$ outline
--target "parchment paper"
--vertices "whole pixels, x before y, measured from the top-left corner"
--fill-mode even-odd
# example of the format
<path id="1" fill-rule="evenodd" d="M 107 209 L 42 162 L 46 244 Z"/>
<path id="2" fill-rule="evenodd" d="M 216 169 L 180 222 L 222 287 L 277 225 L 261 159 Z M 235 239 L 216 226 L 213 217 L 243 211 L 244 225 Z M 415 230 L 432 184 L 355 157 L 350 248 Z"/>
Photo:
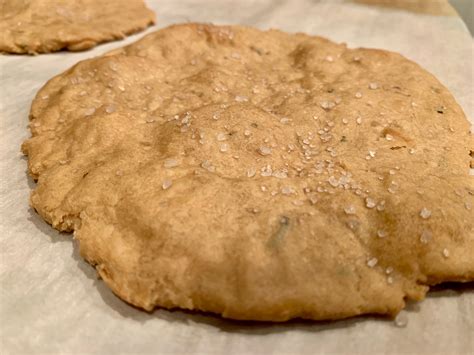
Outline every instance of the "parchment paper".
<path id="1" fill-rule="evenodd" d="M 266 354 L 274 353 L 421 354 L 474 354 L 474 289 L 472 285 L 439 289 L 431 293 L 424 302 L 407 307 L 408 325 L 404 328 L 395 327 L 393 321 L 374 317 L 362 317 L 338 322 L 292 322 L 280 325 L 233 322 L 207 315 L 161 310 L 149 314 L 135 309 L 116 298 L 102 282 L 97 280 L 94 269 L 82 260 L 70 235 L 57 233 L 28 207 L 28 196 L 34 184 L 26 175 L 26 160 L 20 154 L 20 143 L 30 135 L 27 129 L 29 106 L 36 92 L 51 77 L 67 69 L 80 60 L 95 56 L 140 38 L 143 33 L 122 41 L 99 46 L 86 53 L 60 53 L 33 57 L 23 56 L 0 56 L 1 80 L 1 128 L 0 275 L 1 288 L 0 311 L 1 354 L 36 353 L 92 353 L 96 354 L 139 353 Z M 376 47 L 397 51 L 416 61 L 437 76 L 453 93 L 469 117 L 473 118 L 473 42 L 464 24 L 457 16 L 434 16 L 360 5 L 336 0 L 223 1 L 170 1 L 147 1 L 157 14 L 159 28 L 178 22 L 193 21 L 252 25 L 263 29 L 273 27 L 289 31 L 301 31 L 324 36 L 356 46 Z"/>

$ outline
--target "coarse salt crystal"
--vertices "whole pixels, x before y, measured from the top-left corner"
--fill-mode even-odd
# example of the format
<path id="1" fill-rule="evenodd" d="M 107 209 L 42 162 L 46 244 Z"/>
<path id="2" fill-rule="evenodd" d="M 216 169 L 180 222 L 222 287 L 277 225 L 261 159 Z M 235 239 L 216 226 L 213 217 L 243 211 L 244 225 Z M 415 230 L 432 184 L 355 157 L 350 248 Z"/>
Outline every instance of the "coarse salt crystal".
<path id="1" fill-rule="evenodd" d="M 167 158 L 169 159 L 165 159 L 164 163 L 164 167 L 167 168 L 171 168 L 175 167 L 179 165 L 179 161 L 173 158 Z"/>
<path id="2" fill-rule="evenodd" d="M 264 156 L 269 155 L 272 153 L 272 149 L 268 147 L 264 146 L 261 146 L 259 149 L 259 153 Z"/>
<path id="3" fill-rule="evenodd" d="M 354 214 L 356 213 L 356 209 L 353 205 L 349 205 L 344 208 L 344 212 L 349 215 Z"/>
<path id="4" fill-rule="evenodd" d="M 335 107 L 335 103 L 330 101 L 322 101 L 321 103 L 320 101 L 320 106 L 325 110 L 329 110 Z"/>
<path id="5" fill-rule="evenodd" d="M 172 181 L 168 179 L 167 179 L 163 181 L 162 186 L 163 190 L 165 190 L 171 187 L 172 185 Z"/>
<path id="6" fill-rule="evenodd" d="M 105 112 L 110 114 L 111 113 L 115 112 L 116 110 L 116 106 L 114 104 L 110 104 L 105 107 Z"/>
<path id="7" fill-rule="evenodd" d="M 407 326 L 408 322 L 408 318 L 406 312 L 402 311 L 396 316 L 394 322 L 397 327 L 403 328 Z"/>
<path id="8" fill-rule="evenodd" d="M 248 101 L 248 97 L 240 95 L 238 95 L 235 97 L 235 101 L 240 102 L 244 102 Z"/>
<path id="9" fill-rule="evenodd" d="M 215 172 L 215 168 L 209 160 L 206 160 L 201 163 L 201 167 L 210 172 Z"/>
<path id="10" fill-rule="evenodd" d="M 432 233 L 431 232 L 427 230 L 423 230 L 423 231 L 420 237 L 420 242 L 424 244 L 426 244 L 430 241 L 432 237 Z"/>
<path id="11" fill-rule="evenodd" d="M 220 141 L 225 141 L 227 138 L 227 134 L 223 133 L 218 133 L 217 136 L 217 140 Z"/>
<path id="12" fill-rule="evenodd" d="M 286 195 L 292 194 L 296 192 L 295 191 L 291 186 L 285 186 L 281 188 L 281 192 Z"/>
<path id="13" fill-rule="evenodd" d="M 372 198 L 368 197 L 365 199 L 366 205 L 366 207 L 369 208 L 374 208 L 376 206 L 376 202 Z"/>
<path id="14" fill-rule="evenodd" d="M 283 170 L 280 170 L 273 172 L 272 176 L 278 178 L 283 179 L 288 177 L 287 172 Z"/>
<path id="15" fill-rule="evenodd" d="M 399 186 L 396 182 L 392 181 L 391 180 L 390 187 L 389 185 L 388 190 L 389 192 L 394 194 L 395 193 L 398 191 Z"/>
<path id="16" fill-rule="evenodd" d="M 268 166 L 262 168 L 261 171 L 260 175 L 266 177 L 272 176 L 273 171 L 270 165 L 266 165 Z"/>
<path id="17" fill-rule="evenodd" d="M 371 268 L 375 267 L 377 265 L 378 261 L 378 259 L 374 257 L 372 258 L 371 258 L 367 261 L 367 265 Z"/>
<path id="18" fill-rule="evenodd" d="M 87 109 L 84 112 L 84 116 L 90 116 L 94 114 L 95 112 L 95 108 L 92 107 Z"/>
<path id="19" fill-rule="evenodd" d="M 328 182 L 331 186 L 336 187 L 340 186 L 339 185 L 339 180 L 333 176 L 330 176 L 328 180 Z"/>
<path id="20" fill-rule="evenodd" d="M 424 207 L 423 207 L 420 212 L 420 216 L 424 219 L 427 219 L 431 217 L 431 211 Z"/>
<path id="21" fill-rule="evenodd" d="M 224 143 L 220 145 L 220 152 L 223 152 L 224 153 L 228 151 L 229 149 L 229 145 L 226 143 Z"/>

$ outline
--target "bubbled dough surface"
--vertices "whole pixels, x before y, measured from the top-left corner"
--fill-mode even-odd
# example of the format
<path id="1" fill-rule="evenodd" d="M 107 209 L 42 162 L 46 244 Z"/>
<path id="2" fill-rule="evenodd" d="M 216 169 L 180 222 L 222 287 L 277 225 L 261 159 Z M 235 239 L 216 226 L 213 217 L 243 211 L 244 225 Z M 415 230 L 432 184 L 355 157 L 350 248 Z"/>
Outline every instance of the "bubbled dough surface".
<path id="1" fill-rule="evenodd" d="M 395 314 L 404 307 L 404 298 L 422 300 L 430 285 L 450 280 L 474 280 L 473 183 L 468 174 L 471 139 L 467 119 L 451 95 L 433 76 L 398 54 L 379 50 L 351 49 L 318 37 L 239 27 L 219 27 L 190 24 L 170 27 L 147 36 L 140 41 L 102 57 L 84 61 L 48 82 L 38 94 L 31 108 L 31 137 L 22 148 L 28 154 L 30 174 L 39 181 L 30 201 L 43 218 L 59 230 L 74 231 L 84 257 L 95 266 L 107 285 L 124 300 L 150 311 L 156 306 L 211 311 L 230 318 L 283 321 L 291 318 L 334 319 L 366 313 Z M 419 241 L 422 234 L 432 234 L 427 244 Z M 423 208 L 432 212 L 428 219 L 419 215 Z M 180 165 L 168 167 L 170 160 Z"/>
<path id="2" fill-rule="evenodd" d="M 155 17 L 153 12 L 146 7 L 142 0 L 0 0 L 0 52 L 23 54 L 24 53 L 32 54 L 53 52 L 63 49 L 74 51 L 84 50 L 93 47 L 99 43 L 122 39 L 127 35 L 140 31 L 153 24 Z"/>

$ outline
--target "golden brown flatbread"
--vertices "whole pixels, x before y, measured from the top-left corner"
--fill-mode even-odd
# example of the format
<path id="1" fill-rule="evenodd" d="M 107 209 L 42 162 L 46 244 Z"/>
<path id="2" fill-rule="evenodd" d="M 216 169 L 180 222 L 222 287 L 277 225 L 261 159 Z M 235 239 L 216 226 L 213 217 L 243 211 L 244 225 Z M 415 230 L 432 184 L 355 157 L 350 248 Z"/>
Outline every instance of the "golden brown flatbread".
<path id="1" fill-rule="evenodd" d="M 78 51 L 91 48 L 99 43 L 122 39 L 127 35 L 140 31 L 153 24 L 155 20 L 154 13 L 145 6 L 143 0 L 4 0 L 0 0 L 0 52 L 23 54 L 47 53 L 62 50 Z"/>
<path id="2" fill-rule="evenodd" d="M 150 311 L 156 306 L 215 312 L 227 318 L 282 321 L 292 318 L 333 319 L 369 313 L 394 315 L 404 307 L 405 299 L 422 300 L 431 285 L 447 281 L 474 280 L 473 178 L 468 176 L 472 139 L 464 113 L 447 89 L 429 73 L 397 53 L 371 49 L 352 49 L 319 37 L 242 27 L 189 24 L 167 27 L 110 54 L 81 62 L 48 82 L 38 93 L 31 108 L 31 137 L 22 148 L 29 158 L 29 172 L 39 182 L 31 197 L 31 204 L 55 229 L 74 232 L 84 258 L 91 263 L 115 294 L 134 305 Z"/>

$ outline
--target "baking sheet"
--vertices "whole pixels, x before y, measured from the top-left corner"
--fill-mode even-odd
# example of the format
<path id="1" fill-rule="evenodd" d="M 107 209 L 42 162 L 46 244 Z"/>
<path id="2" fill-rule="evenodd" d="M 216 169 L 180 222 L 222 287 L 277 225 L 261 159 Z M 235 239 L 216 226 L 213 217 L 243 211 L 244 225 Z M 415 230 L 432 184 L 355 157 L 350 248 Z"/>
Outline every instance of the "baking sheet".
<path id="1" fill-rule="evenodd" d="M 1 169 L 0 236 L 0 354 L 38 353 L 71 353 L 110 354 L 114 353 L 291 354 L 319 353 L 382 354 L 474 354 L 474 288 L 473 284 L 435 290 L 423 303 L 409 305 L 407 312 L 408 324 L 405 328 L 397 328 L 392 321 L 381 318 L 363 317 L 334 322 L 292 322 L 284 324 L 253 324 L 227 321 L 208 315 L 175 311 L 158 310 L 150 314 L 137 310 L 115 297 L 104 284 L 96 278 L 94 269 L 82 260 L 70 235 L 57 233 L 28 207 L 28 196 L 34 184 L 26 175 L 26 161 L 20 152 L 20 143 L 30 135 L 27 129 L 29 106 L 36 92 L 51 77 L 62 72 L 80 60 L 96 56 L 141 38 L 142 33 L 122 41 L 99 46 L 90 51 L 79 53 L 58 53 L 33 57 L 21 56 L 0 56 L 1 83 L 0 88 L 0 165 Z M 214 1 L 149 1 L 149 5 L 157 12 L 158 25 L 147 32 L 178 22 L 193 21 L 250 25 L 265 29 L 271 27 L 320 35 L 355 46 L 376 47 L 397 51 L 420 64 L 434 74 L 450 89 L 469 117 L 473 118 L 473 41 L 461 20 L 455 16 L 437 16 L 359 5 L 340 0 Z"/>

